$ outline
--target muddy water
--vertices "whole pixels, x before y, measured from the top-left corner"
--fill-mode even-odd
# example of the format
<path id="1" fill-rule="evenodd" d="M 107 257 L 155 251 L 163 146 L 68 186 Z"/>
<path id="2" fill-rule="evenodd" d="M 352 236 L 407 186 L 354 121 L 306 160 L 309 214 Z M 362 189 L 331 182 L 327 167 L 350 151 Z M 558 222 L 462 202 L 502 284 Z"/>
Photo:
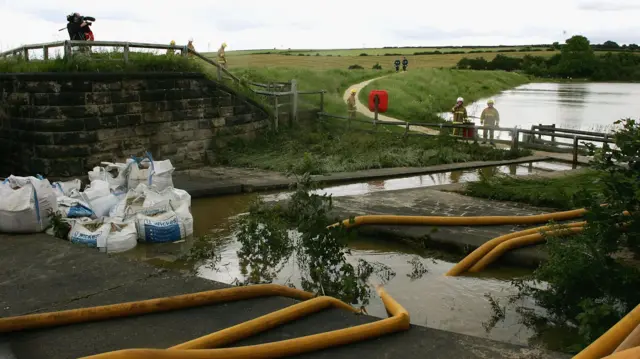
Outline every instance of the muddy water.
<path id="1" fill-rule="evenodd" d="M 385 264 L 395 271 L 396 275 L 384 287 L 411 312 L 411 323 L 508 342 L 524 344 L 532 334 L 522 326 L 510 321 L 500 324 L 488 334 L 482 325 L 490 319 L 491 311 L 488 302 L 484 295 L 489 292 L 498 299 L 514 292 L 508 281 L 527 272 L 510 268 L 495 269 L 483 272 L 481 277 L 443 277 L 445 273 L 454 263 L 432 259 L 429 254 L 398 243 L 371 239 L 358 239 L 351 242 L 352 255 L 348 260 L 354 264 L 360 259 Z M 230 226 L 233 218 L 247 211 L 251 202 L 260 197 L 266 200 L 282 199 L 286 194 L 275 193 L 266 195 L 250 194 L 193 200 L 192 211 L 194 218 L 194 231 L 197 236 L 209 234 L 223 241 L 217 253 L 221 259 L 214 270 L 203 265 L 198 271 L 200 276 L 227 283 L 244 280 L 237 253 L 241 246 L 234 238 Z M 490 176 L 499 173 L 506 173 L 524 175 L 548 171 L 569 169 L 570 165 L 551 162 L 537 162 L 524 164 L 392 179 L 340 186 L 329 187 L 319 191 L 330 193 L 335 196 L 360 195 L 383 190 L 421 187 L 474 180 L 482 174 Z M 143 260 L 155 265 L 177 269 L 189 269 L 180 256 L 187 253 L 193 244 L 192 239 L 179 243 L 143 245 L 121 255 Z M 293 260 L 288 260 L 274 281 L 283 284 L 289 281 L 299 287 L 300 274 Z M 385 311 L 379 299 L 374 295 L 366 309 L 371 315 L 386 317 Z M 415 268 L 416 259 L 429 271 L 416 279 L 409 276 Z M 507 316 L 507 320 L 514 320 L 517 315 Z M 375 284 L 380 279 L 373 279 L 371 284 Z"/>
<path id="2" fill-rule="evenodd" d="M 622 83 L 529 83 L 503 92 L 493 97 L 496 101 L 495 106 L 500 112 L 500 126 L 510 128 L 517 127 L 529 130 L 532 125 L 542 124 L 547 125 L 556 124 L 556 127 L 601 132 L 611 129 L 614 121 L 630 117 L 636 118 L 640 112 L 640 103 L 637 99 L 640 95 L 640 84 Z M 466 106 L 469 115 L 479 117 L 486 104 L 486 97 Z M 500 139 L 510 139 L 509 133 L 500 133 Z"/>

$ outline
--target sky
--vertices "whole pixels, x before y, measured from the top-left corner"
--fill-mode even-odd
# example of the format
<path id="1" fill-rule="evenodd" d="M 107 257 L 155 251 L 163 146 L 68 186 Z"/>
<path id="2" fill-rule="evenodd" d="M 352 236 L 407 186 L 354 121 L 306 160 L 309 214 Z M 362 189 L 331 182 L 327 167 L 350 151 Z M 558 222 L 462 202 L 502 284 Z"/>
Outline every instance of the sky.
<path id="1" fill-rule="evenodd" d="M 108 0 L 104 1 L 54 0 L 0 0 L 0 51 L 24 45 L 69 39 L 66 31 L 57 31 L 66 26 L 66 14 L 76 12 L 97 18 L 92 28 L 97 40 L 166 43 L 175 40 L 180 46 L 192 38 L 198 51 L 215 51 L 223 41 L 228 44 L 227 50 L 264 49 L 323 49 L 395 46 L 510 45 L 562 42 L 572 35 L 579 34 L 588 37 L 593 44 L 611 40 L 621 43 L 640 43 L 640 0 L 537 0 L 533 1 L 477 0 L 436 1 L 414 0 L 395 1 L 385 0 L 325 0 L 319 1 L 265 0 Z"/>

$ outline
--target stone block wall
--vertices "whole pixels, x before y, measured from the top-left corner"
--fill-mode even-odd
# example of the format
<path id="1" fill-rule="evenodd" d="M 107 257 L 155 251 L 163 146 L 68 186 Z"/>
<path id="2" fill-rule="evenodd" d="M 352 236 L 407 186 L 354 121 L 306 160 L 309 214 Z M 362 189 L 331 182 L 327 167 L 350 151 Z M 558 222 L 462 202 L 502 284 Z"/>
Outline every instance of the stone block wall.
<path id="1" fill-rule="evenodd" d="M 170 159 L 177 169 L 197 168 L 207 164 L 207 156 L 234 138 L 253 138 L 259 130 L 270 125 L 268 114 L 260 105 L 225 86 L 209 80 L 199 73 L 31 73 L 27 74 L 0 74 L 0 149 L 3 155 L 0 161 L 0 176 L 41 174 L 50 177 L 82 176 L 102 161 L 122 161 L 132 155 L 140 156 L 147 150 L 157 159 Z"/>

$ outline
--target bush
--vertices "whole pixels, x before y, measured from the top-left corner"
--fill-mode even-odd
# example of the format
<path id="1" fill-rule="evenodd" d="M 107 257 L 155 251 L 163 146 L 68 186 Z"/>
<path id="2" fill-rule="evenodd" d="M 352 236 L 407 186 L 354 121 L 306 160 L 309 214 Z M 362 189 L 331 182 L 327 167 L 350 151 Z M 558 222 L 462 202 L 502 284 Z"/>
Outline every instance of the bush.
<path id="1" fill-rule="evenodd" d="M 377 63 L 373 65 L 372 68 L 372 69 L 377 70 L 382 70 L 382 66 L 378 63 Z"/>
<path id="2" fill-rule="evenodd" d="M 368 56 L 368 54 L 366 53 L 360 53 L 359 56 Z"/>
<path id="3" fill-rule="evenodd" d="M 364 69 L 363 67 L 357 64 L 353 64 L 355 65 L 351 65 L 347 68 L 350 70 L 357 69 Z"/>

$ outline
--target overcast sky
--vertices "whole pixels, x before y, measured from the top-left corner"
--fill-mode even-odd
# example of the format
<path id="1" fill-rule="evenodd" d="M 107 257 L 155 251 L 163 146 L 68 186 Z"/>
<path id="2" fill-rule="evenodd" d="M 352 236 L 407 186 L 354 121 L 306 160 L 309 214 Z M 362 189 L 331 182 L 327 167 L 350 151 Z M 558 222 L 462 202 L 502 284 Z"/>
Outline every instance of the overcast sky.
<path id="1" fill-rule="evenodd" d="M 538 0 L 532 1 L 478 0 L 435 1 L 415 0 L 394 1 L 390 0 L 306 0 L 224 0 L 0 0 L 0 49 L 4 50 L 24 44 L 69 39 L 66 31 L 58 32 L 66 23 L 66 15 L 75 12 L 95 17 L 97 21 L 92 27 L 97 40 L 166 43 L 173 39 L 179 44 L 185 44 L 189 38 L 193 38 L 197 51 L 216 50 L 223 41 L 228 42 L 228 50 L 280 48 L 305 48 L 309 49 L 397 46 L 480 45 L 548 43 L 564 40 L 574 34 L 583 34 L 596 44 L 610 39 L 621 43 L 640 43 L 640 0 Z"/>

